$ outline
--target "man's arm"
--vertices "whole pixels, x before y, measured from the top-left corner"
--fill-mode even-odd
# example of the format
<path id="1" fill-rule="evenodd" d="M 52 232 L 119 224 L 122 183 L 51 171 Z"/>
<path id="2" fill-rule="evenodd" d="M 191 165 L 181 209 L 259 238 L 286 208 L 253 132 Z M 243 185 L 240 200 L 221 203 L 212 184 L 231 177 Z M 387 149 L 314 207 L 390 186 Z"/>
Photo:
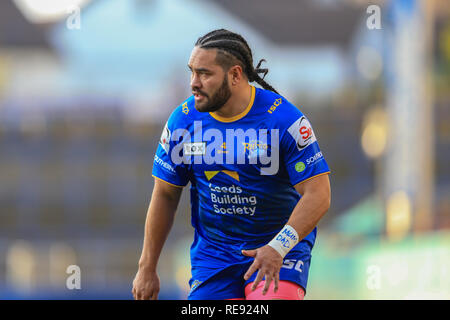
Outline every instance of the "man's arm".
<path id="1" fill-rule="evenodd" d="M 159 292 L 159 279 L 156 272 L 157 263 L 164 244 L 166 240 L 174 221 L 175 214 L 180 198 L 182 191 L 182 187 L 177 187 L 155 178 L 155 183 L 149 207 L 147 213 L 142 253 L 139 262 L 139 268 L 136 276 L 133 282 L 133 287 L 132 292 L 135 300 L 148 299 L 156 300 Z"/>
<path id="2" fill-rule="evenodd" d="M 296 185 L 295 188 L 302 196 L 293 211 L 287 223 L 287 225 L 295 229 L 300 240 L 307 236 L 314 228 L 327 211 L 329 209 L 331 197 L 329 178 L 328 174 L 324 174 L 312 178 Z M 255 250 L 243 250 L 242 254 L 256 258 L 244 276 L 245 280 L 249 279 L 254 272 L 259 269 L 257 276 L 252 286 L 253 291 L 265 275 L 265 285 L 263 291 L 264 295 L 267 291 L 271 281 L 274 280 L 275 284 L 274 292 L 278 290 L 279 272 L 283 262 L 283 257 L 273 248 L 269 244 Z"/>
<path id="3" fill-rule="evenodd" d="M 295 207 L 287 224 L 295 229 L 300 239 L 302 239 L 308 235 L 313 230 L 320 220 L 329 209 L 331 200 L 331 192 L 329 178 L 329 174 L 324 174 L 319 176 L 318 176 L 299 184 L 295 185 L 295 188 L 302 197 Z"/>

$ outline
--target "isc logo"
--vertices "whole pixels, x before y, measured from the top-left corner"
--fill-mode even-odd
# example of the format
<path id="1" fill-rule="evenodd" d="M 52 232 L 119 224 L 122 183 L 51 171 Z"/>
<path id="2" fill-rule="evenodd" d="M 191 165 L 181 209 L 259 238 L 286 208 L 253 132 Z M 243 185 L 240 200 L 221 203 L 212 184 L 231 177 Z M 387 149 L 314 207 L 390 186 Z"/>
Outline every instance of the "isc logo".
<path id="1" fill-rule="evenodd" d="M 290 259 L 285 259 L 283 262 L 282 268 L 291 269 L 293 269 L 299 272 L 303 272 L 302 266 L 303 268 L 304 263 L 302 260 Z"/>
<path id="2" fill-rule="evenodd" d="M 279 99 L 276 99 L 272 105 L 267 111 L 269 113 L 271 113 L 276 110 L 277 106 L 278 106 L 282 103 L 282 99 L 281 98 L 277 98 Z"/>
<path id="3" fill-rule="evenodd" d="M 189 111 L 189 109 L 187 105 L 187 102 L 185 102 L 182 106 L 182 112 L 187 115 L 188 115 Z"/>

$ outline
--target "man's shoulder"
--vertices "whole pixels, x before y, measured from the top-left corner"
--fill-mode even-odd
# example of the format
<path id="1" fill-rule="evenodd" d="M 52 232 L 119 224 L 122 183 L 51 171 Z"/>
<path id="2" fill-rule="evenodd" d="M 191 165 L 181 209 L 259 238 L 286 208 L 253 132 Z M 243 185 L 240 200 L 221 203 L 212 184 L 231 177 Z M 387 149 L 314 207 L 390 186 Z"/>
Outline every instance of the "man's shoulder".
<path id="1" fill-rule="evenodd" d="M 265 113 L 269 120 L 275 125 L 280 128 L 287 127 L 294 122 L 299 118 L 303 116 L 303 114 L 300 109 L 283 96 L 269 90 L 262 89 L 258 89 L 258 96 L 259 106 Z"/>
<path id="2" fill-rule="evenodd" d="M 198 117 L 198 112 L 195 108 L 195 101 L 193 96 L 191 96 L 185 100 L 174 109 L 170 116 L 168 120 L 168 125 L 171 129 L 171 130 L 179 128 L 185 128 Z"/>

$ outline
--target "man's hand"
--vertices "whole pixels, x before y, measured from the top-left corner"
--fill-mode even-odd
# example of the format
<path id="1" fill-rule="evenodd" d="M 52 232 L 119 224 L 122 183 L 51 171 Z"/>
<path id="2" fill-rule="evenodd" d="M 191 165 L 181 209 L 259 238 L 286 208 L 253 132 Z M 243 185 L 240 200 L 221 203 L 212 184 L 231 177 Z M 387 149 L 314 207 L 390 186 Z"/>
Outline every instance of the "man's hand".
<path id="1" fill-rule="evenodd" d="M 160 289 L 160 283 L 158 275 L 155 271 L 148 271 L 144 268 L 140 267 L 133 282 L 133 286 L 132 290 L 133 296 L 135 300 L 155 300 L 158 298 L 158 294 Z"/>
<path id="2" fill-rule="evenodd" d="M 248 280 L 255 271 L 259 270 L 255 280 L 251 288 L 253 292 L 261 281 L 265 276 L 265 283 L 262 294 L 265 295 L 267 292 L 270 284 L 273 279 L 274 283 L 274 292 L 277 292 L 279 283 L 279 272 L 281 268 L 283 263 L 283 259 L 279 253 L 274 249 L 267 245 L 262 247 L 254 250 L 242 250 L 242 254 L 249 257 L 254 257 L 255 259 L 251 266 L 249 268 L 244 276 L 244 280 Z"/>

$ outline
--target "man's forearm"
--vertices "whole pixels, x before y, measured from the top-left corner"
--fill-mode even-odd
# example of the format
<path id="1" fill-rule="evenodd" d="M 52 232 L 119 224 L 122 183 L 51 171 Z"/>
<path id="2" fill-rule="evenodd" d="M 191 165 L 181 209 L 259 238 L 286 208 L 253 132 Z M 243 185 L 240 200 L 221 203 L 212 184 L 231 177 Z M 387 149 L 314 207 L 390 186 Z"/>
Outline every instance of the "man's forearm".
<path id="1" fill-rule="evenodd" d="M 150 271 L 155 271 L 160 254 L 173 224 L 175 214 L 179 199 L 179 195 L 169 195 L 159 190 L 155 187 L 147 213 L 145 225 L 145 230 L 142 253 L 139 262 L 139 266 L 145 268 Z"/>

